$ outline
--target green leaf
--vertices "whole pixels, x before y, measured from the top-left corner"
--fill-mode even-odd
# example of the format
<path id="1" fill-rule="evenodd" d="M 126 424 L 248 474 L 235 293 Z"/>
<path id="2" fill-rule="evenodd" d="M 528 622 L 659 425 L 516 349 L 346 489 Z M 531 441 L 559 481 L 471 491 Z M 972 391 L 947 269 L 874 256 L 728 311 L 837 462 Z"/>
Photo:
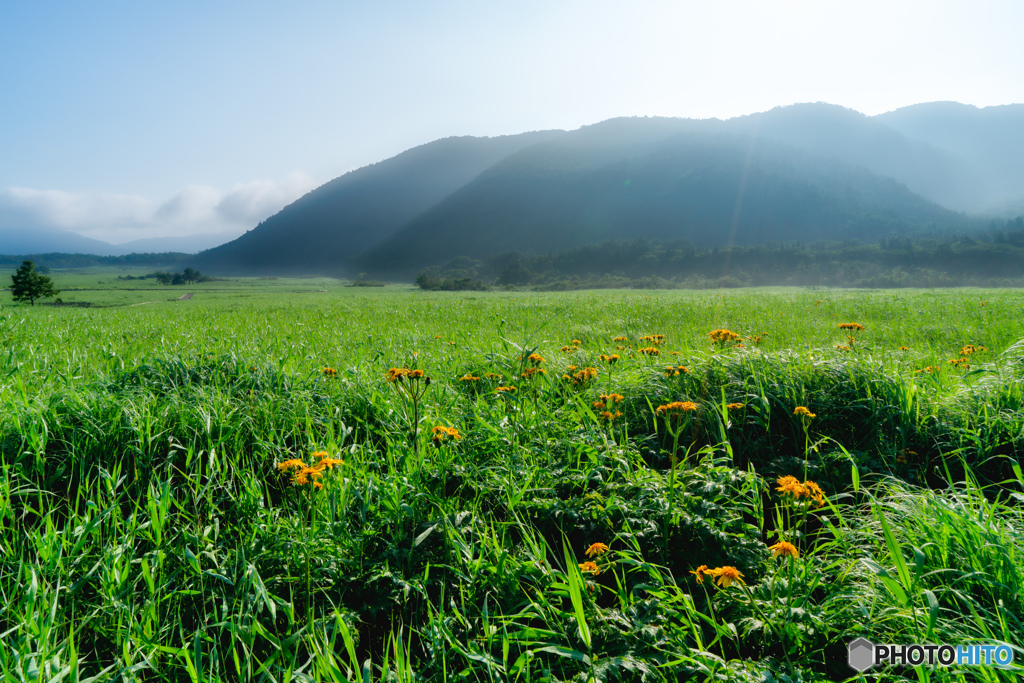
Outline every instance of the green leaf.
<path id="1" fill-rule="evenodd" d="M 881 524 L 890 556 L 896 567 L 899 578 L 905 590 L 909 592 L 912 588 L 912 578 L 907 564 L 903 555 L 899 544 L 894 534 L 891 530 L 885 518 L 884 513 L 880 507 L 874 506 L 875 512 Z"/>
<path id="2" fill-rule="evenodd" d="M 555 645 L 551 645 L 536 649 L 536 652 L 547 652 L 579 661 L 589 666 L 591 662 L 590 658 L 586 654 L 563 646 Z"/>
<path id="3" fill-rule="evenodd" d="M 909 597 L 899 582 L 894 579 L 890 576 L 885 568 L 873 560 L 864 557 L 861 562 L 877 575 L 887 588 L 900 602 L 904 606 L 909 603 Z"/>
<path id="4" fill-rule="evenodd" d="M 563 546 L 566 559 L 570 598 L 573 606 L 574 613 L 580 632 L 581 637 L 589 649 L 591 645 L 591 636 L 584 611 L 581 587 L 584 583 L 578 564 L 567 543 L 563 540 Z"/>
<path id="5" fill-rule="evenodd" d="M 939 605 L 935 595 L 931 590 L 925 590 L 923 592 L 927 602 L 929 614 L 927 632 L 925 638 L 926 640 L 930 640 L 937 620 Z"/>

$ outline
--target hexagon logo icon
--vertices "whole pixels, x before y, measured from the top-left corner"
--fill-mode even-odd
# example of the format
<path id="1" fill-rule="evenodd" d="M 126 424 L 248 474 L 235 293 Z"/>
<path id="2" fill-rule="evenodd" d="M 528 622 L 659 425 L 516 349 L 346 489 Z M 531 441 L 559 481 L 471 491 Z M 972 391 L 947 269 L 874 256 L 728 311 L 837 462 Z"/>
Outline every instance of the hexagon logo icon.
<path id="1" fill-rule="evenodd" d="M 863 637 L 850 642 L 848 648 L 848 662 L 850 667 L 859 672 L 863 672 L 870 668 L 874 665 L 874 645 Z"/>

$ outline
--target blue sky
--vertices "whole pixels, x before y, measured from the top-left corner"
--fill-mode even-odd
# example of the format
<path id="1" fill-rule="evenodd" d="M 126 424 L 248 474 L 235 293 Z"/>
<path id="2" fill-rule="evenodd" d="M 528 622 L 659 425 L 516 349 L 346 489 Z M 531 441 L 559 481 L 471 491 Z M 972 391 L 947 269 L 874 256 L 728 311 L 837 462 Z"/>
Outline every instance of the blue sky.
<path id="1" fill-rule="evenodd" d="M 342 1 L 242 2 L 0 2 L 0 222 L 67 229 L 110 241 L 215 231 L 238 234 L 321 182 L 421 143 L 452 135 L 499 135 L 546 128 L 573 128 L 615 116 L 642 115 L 727 118 L 796 102 L 828 101 L 872 115 L 918 102 L 953 100 L 980 106 L 1024 102 L 1024 3 L 1014 1 L 946 2 L 805 1 L 631 2 L 346 2 Z"/>

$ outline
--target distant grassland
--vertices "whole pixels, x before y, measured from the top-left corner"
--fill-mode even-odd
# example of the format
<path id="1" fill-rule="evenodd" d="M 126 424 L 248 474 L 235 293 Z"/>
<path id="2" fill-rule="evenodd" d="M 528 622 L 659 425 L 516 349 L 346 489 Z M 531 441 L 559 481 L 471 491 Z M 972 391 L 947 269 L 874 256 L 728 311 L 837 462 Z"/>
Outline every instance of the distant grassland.
<path id="1" fill-rule="evenodd" d="M 878 643 L 1007 642 L 1024 662 L 1024 517 L 1017 502 L 1024 493 L 1024 293 L 1016 290 L 795 290 L 426 293 L 404 286 L 353 288 L 331 279 L 234 279 L 176 287 L 115 279 L 125 271 L 51 272 L 64 301 L 90 301 L 105 308 L 3 306 L 0 313 L 0 634 L 0 670 L 12 680 L 504 680 L 763 680 L 766 672 L 806 681 L 853 679 L 845 644 L 859 635 Z M 878 680 L 909 674 L 923 680 L 983 680 L 976 669 L 892 670 Z M 743 347 L 713 344 L 707 333 L 725 327 L 741 336 Z M 390 368 L 423 369 L 424 379 L 385 380 Z M 733 567 L 746 582 L 721 580 L 699 569 Z M 310 484 L 292 483 L 305 470 L 280 468 L 291 459 L 304 462 Z M 988 680 L 1018 680 L 1020 669 L 987 672 Z M 787 474 L 803 486 L 781 494 L 777 480 Z M 317 470 L 315 451 L 341 462 Z M 799 557 L 772 556 L 784 540 Z"/>

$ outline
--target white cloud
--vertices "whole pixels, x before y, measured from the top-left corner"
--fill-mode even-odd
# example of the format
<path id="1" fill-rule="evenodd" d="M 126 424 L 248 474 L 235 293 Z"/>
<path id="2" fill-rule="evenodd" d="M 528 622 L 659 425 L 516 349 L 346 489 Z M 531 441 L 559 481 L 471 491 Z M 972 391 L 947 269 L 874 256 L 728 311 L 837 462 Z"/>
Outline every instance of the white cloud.
<path id="1" fill-rule="evenodd" d="M 232 238 L 251 228 L 316 186 L 307 174 L 295 172 L 280 180 L 256 180 L 238 184 L 226 191 L 210 186 L 188 186 L 161 204 L 137 195 L 76 193 L 15 187 L 0 190 L 0 228 L 46 228 L 67 230 L 115 244 L 138 239 L 216 233 Z"/>
<path id="2" fill-rule="evenodd" d="M 69 193 L 57 190 L 37 190 L 28 188 L 12 187 L 0 191 L 0 223 L 10 227 L 48 227 L 82 232 L 102 227 L 124 227 L 146 221 L 151 213 L 150 203 L 144 198 L 130 195 Z"/>
<path id="3" fill-rule="evenodd" d="M 313 188 L 314 184 L 312 178 L 303 173 L 294 172 L 290 174 L 280 181 L 254 181 L 236 185 L 222 197 L 216 208 L 217 212 L 227 220 L 244 224 L 255 224 L 265 219 Z"/>
<path id="4" fill-rule="evenodd" d="M 216 207 L 224 193 L 216 188 L 208 186 L 188 186 L 158 207 L 154 214 L 154 219 L 161 224 L 170 227 L 176 227 L 208 223 L 216 216 Z"/>

